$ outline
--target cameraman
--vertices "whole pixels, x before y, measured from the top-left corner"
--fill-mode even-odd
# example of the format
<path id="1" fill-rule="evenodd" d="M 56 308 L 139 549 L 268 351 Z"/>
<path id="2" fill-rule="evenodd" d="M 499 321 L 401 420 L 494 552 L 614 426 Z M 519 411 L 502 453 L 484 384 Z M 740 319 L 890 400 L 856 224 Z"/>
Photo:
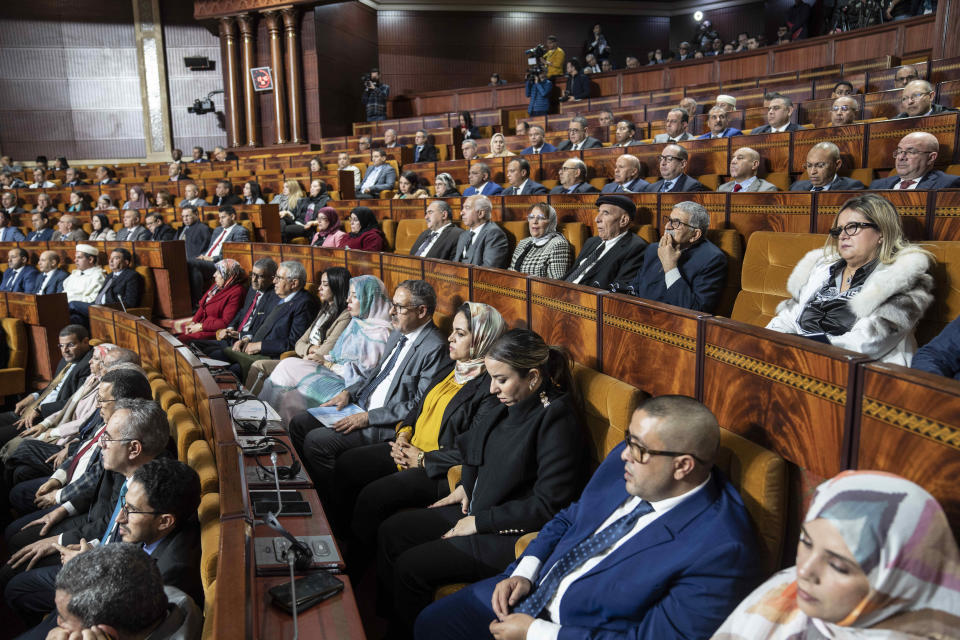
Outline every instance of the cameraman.
<path id="1" fill-rule="evenodd" d="M 565 53 L 558 45 L 558 38 L 552 34 L 547 37 L 547 49 L 542 58 L 542 64 L 546 65 L 546 77 L 550 80 L 563 75 L 565 66 Z"/>
<path id="2" fill-rule="evenodd" d="M 385 120 L 387 115 L 387 101 L 389 94 L 389 85 L 380 83 L 380 74 L 378 68 L 373 68 L 369 74 L 363 77 L 364 85 L 361 101 L 365 105 L 367 120 L 371 122 Z"/>
<path id="3" fill-rule="evenodd" d="M 547 115 L 550 105 L 550 96 L 553 85 L 551 81 L 544 77 L 547 71 L 541 70 L 539 72 L 535 72 L 528 73 L 526 80 L 526 95 L 530 100 L 527 113 L 531 116 Z"/>

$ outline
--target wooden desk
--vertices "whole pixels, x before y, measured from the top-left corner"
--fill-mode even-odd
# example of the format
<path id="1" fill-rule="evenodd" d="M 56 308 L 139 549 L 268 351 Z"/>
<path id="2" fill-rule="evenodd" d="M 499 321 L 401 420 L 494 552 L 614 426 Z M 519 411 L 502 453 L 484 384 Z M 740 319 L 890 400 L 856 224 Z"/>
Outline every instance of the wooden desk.
<path id="1" fill-rule="evenodd" d="M 344 591 L 298 614 L 299 638 L 365 640 L 365 635 L 351 584 L 347 576 L 342 574 L 337 576 L 345 584 Z M 271 587 L 289 582 L 289 577 L 257 577 L 254 587 L 254 638 L 288 638 L 293 636 L 293 617 L 271 603 L 268 591 Z"/>

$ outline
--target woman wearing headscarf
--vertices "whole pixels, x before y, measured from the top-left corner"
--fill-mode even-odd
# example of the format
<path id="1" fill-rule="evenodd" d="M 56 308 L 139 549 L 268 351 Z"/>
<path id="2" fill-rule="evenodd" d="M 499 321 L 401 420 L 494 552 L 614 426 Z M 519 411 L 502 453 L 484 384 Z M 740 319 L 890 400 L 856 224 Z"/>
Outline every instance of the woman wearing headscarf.
<path id="1" fill-rule="evenodd" d="M 201 299 L 197 310 L 191 321 L 183 322 L 173 328 L 177 338 L 183 342 L 214 339 L 218 330 L 226 328 L 241 306 L 245 295 L 243 284 L 245 273 L 237 261 L 227 258 L 215 263 L 214 283 Z"/>
<path id="2" fill-rule="evenodd" d="M 251 366 L 251 374 L 258 381 L 249 388 L 251 392 L 259 395 L 262 388 L 260 381 L 266 381 L 282 361 L 285 368 L 302 367 L 300 359 L 322 364 L 326 355 L 332 350 L 336 342 L 348 325 L 351 319 L 347 304 L 349 292 L 350 274 L 348 270 L 342 267 L 331 267 L 322 273 L 317 292 L 321 305 L 318 314 L 312 323 L 298 340 L 294 348 L 297 358 L 289 357 L 282 360 L 257 360 Z M 310 366 L 304 370 L 304 376 L 315 371 L 315 366 Z M 291 378 L 297 374 L 291 373 Z"/>
<path id="3" fill-rule="evenodd" d="M 316 221 L 317 223 L 316 232 L 312 237 L 310 245 L 331 248 L 340 248 L 344 246 L 347 238 L 347 234 L 343 229 L 341 222 L 335 209 L 331 207 L 322 207 L 317 213 Z"/>
<path id="4" fill-rule="evenodd" d="M 498 132 L 491 137 L 490 146 L 490 152 L 484 157 L 489 158 L 515 156 L 516 154 L 508 150 L 506 146 L 506 141 L 504 135 Z"/>
<path id="5" fill-rule="evenodd" d="M 713 636 L 715 640 L 870 639 L 955 638 L 960 627 L 960 553 L 942 508 L 926 490 L 896 475 L 874 471 L 848 471 L 822 484 L 817 490 L 801 530 L 796 566 L 779 572 L 748 596 Z"/>
<path id="6" fill-rule="evenodd" d="M 350 219 L 351 231 L 344 244 L 345 248 L 376 252 L 382 251 L 386 244 L 385 236 L 379 228 L 377 219 L 373 211 L 369 207 L 360 206 L 354 208 L 351 212 Z"/>
<path id="7" fill-rule="evenodd" d="M 511 260 L 510 269 L 533 276 L 562 279 L 572 263 L 572 247 L 563 235 L 557 231 L 557 214 L 553 207 L 545 203 L 538 203 L 532 207 L 527 217 L 530 236 L 518 242 Z"/>
<path id="8" fill-rule="evenodd" d="M 365 275 L 350 279 L 347 307 L 352 319 L 331 350 L 321 361 L 299 359 L 286 366 L 287 359 L 281 362 L 264 385 L 259 397 L 276 408 L 285 422 L 301 411 L 322 404 L 364 375 L 378 364 L 385 350 L 387 339 L 392 328 L 389 316 L 391 301 L 382 282 L 377 277 Z"/>
<path id="9" fill-rule="evenodd" d="M 129 191 L 129 199 L 122 207 L 124 210 L 133 209 L 139 210 L 151 208 L 151 204 L 143 188 L 138 185 L 133 185 Z"/>
<path id="10" fill-rule="evenodd" d="M 449 173 L 444 172 L 437 175 L 435 179 L 435 193 L 437 198 L 458 197 L 462 194 L 456 189 L 456 183 L 454 179 Z"/>
<path id="11" fill-rule="evenodd" d="M 460 306 L 454 317 L 452 331 L 448 339 L 450 357 L 454 364 L 453 369 L 439 373 L 419 404 L 398 424 L 396 442 L 380 443 L 348 450 L 338 458 L 335 469 L 336 491 L 341 503 L 334 522 L 346 533 L 348 528 L 363 550 L 373 548 L 379 523 L 403 508 L 425 507 L 448 494 L 447 469 L 461 463 L 459 450 L 455 446 L 456 438 L 470 428 L 476 414 L 499 407 L 499 401 L 490 392 L 490 379 L 485 367 L 484 358 L 489 348 L 506 330 L 506 324 L 498 311 L 487 304 L 468 302 Z"/>

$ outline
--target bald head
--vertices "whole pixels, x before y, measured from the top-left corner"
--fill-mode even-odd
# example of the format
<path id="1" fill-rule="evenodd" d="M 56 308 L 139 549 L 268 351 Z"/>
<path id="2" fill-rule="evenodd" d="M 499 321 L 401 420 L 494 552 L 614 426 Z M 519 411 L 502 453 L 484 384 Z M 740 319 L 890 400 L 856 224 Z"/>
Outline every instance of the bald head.
<path id="1" fill-rule="evenodd" d="M 918 180 L 932 169 L 938 156 L 939 146 L 937 138 L 928 132 L 913 132 L 902 138 L 897 147 L 895 159 L 895 168 L 900 178 L 904 180 Z"/>
<path id="2" fill-rule="evenodd" d="M 671 395 L 656 397 L 641 405 L 637 410 L 660 419 L 656 432 L 666 448 L 672 451 L 690 453 L 707 463 L 705 471 L 708 473 L 716 458 L 720 438 L 719 425 L 716 418 L 709 409 L 695 399 L 686 396 Z"/>
<path id="3" fill-rule="evenodd" d="M 756 175 L 758 171 L 760 163 L 760 156 L 758 152 L 751 148 L 747 147 L 742 147 L 735 150 L 731 156 L 729 170 L 732 179 L 739 182 L 746 180 Z"/>
<path id="4" fill-rule="evenodd" d="M 839 126 L 851 124 L 859 117 L 859 105 L 856 99 L 848 96 L 843 96 L 836 99 L 831 107 L 831 112 L 830 117 L 832 126 Z"/>
<path id="5" fill-rule="evenodd" d="M 629 154 L 625 154 L 618 157 L 615 163 L 614 174 L 614 178 L 616 182 L 622 185 L 630 182 L 639 176 L 640 168 L 640 163 L 638 158 Z"/>
<path id="6" fill-rule="evenodd" d="M 915 80 L 908 83 L 904 88 L 901 95 L 901 109 L 910 117 L 922 116 L 928 113 L 932 107 L 934 94 L 934 90 L 930 83 L 924 80 Z"/>
<path id="7" fill-rule="evenodd" d="M 42 273 L 46 273 L 58 268 L 60 261 L 60 257 L 58 252 L 48 250 L 41 253 L 37 263 L 37 269 Z"/>

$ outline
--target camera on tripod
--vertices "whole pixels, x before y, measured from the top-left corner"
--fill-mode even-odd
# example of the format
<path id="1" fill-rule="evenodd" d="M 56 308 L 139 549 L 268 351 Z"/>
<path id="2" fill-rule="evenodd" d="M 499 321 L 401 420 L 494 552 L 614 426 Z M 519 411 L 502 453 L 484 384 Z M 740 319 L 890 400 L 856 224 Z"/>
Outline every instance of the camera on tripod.
<path id="1" fill-rule="evenodd" d="M 540 62 L 547 51 L 543 44 L 538 44 L 535 46 L 525 51 L 528 66 L 526 73 L 526 79 L 529 80 L 537 81 L 539 76 L 543 75 L 545 71 L 545 66 Z"/>

